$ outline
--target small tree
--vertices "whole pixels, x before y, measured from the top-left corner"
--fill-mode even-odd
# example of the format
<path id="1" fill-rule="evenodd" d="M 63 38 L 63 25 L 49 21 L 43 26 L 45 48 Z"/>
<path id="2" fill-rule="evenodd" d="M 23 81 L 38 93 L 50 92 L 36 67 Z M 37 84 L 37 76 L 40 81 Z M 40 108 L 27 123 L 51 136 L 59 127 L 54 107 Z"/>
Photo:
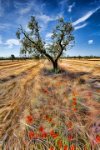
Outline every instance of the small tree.
<path id="1" fill-rule="evenodd" d="M 11 54 L 11 60 L 13 61 L 15 58 L 14 54 Z"/>
<path id="2" fill-rule="evenodd" d="M 64 19 L 62 18 L 58 19 L 58 23 L 54 30 L 53 29 L 51 40 L 52 40 L 51 44 L 48 44 L 47 48 L 42 40 L 39 31 L 40 27 L 39 29 L 38 23 L 35 18 L 36 17 L 32 16 L 31 19 L 28 24 L 28 28 L 30 29 L 30 32 L 26 32 L 21 25 L 19 29 L 18 27 L 18 30 L 16 34 L 18 39 L 21 39 L 21 42 L 24 47 L 27 51 L 27 52 L 34 53 L 34 54 L 38 53 L 47 57 L 51 62 L 53 66 L 54 71 L 57 71 L 58 69 L 58 61 L 60 57 L 63 53 L 66 50 L 70 47 L 72 47 L 74 43 L 74 36 L 72 34 L 73 29 L 72 24 L 68 22 L 64 22 Z M 22 38 L 21 36 L 22 34 Z"/>

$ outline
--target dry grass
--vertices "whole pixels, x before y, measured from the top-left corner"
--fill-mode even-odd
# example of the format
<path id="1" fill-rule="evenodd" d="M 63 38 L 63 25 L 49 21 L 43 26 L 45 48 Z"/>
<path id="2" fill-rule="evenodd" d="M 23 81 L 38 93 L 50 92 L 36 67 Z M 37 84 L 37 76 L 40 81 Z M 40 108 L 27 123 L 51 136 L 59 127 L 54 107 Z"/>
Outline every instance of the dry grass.
<path id="1" fill-rule="evenodd" d="M 13 62 L 9 61 L 5 62 L 3 60 L 0 64 L 0 141 L 1 149 L 8 150 L 55 150 L 94 150 L 100 150 L 100 75 L 100 61 L 70 60 L 60 60 L 60 67 L 63 68 L 64 72 L 60 74 L 54 74 L 49 72 L 44 68 L 50 68 L 50 63 L 45 60 L 35 61 L 36 60 L 30 61 L 25 61 Z"/>

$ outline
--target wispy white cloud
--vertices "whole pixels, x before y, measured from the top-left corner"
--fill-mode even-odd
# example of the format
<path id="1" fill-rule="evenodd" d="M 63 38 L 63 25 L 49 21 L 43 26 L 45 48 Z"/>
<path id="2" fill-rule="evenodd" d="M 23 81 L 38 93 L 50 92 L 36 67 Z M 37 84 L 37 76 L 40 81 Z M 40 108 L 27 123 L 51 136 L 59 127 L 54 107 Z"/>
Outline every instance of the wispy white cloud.
<path id="1" fill-rule="evenodd" d="M 93 44 L 93 40 L 88 40 L 88 44 L 91 45 L 89 44 Z"/>
<path id="2" fill-rule="evenodd" d="M 76 26 L 73 28 L 76 30 L 83 28 L 88 25 L 86 24 L 88 23 L 84 23 L 84 24 Z"/>
<path id="3" fill-rule="evenodd" d="M 46 38 L 51 38 L 52 34 L 53 33 L 47 33 L 46 36 Z"/>
<path id="4" fill-rule="evenodd" d="M 60 13 L 63 15 L 66 8 L 67 5 L 68 7 L 68 0 L 59 0 L 61 1 L 58 0 L 58 2 L 60 9 Z"/>
<path id="5" fill-rule="evenodd" d="M 19 13 L 22 15 L 26 14 L 31 11 L 32 7 L 33 6 L 28 6 L 28 7 L 20 9 Z"/>
<path id="6" fill-rule="evenodd" d="M 38 19 L 43 22 L 46 23 L 51 22 L 49 21 L 54 21 L 58 19 L 58 16 L 49 16 L 45 14 L 41 13 L 40 15 L 36 15 L 37 19 Z"/>
<path id="7" fill-rule="evenodd" d="M 14 46 L 19 46 L 20 44 L 18 40 L 16 39 L 9 39 L 3 44 L 8 45 L 9 48 L 12 48 Z"/>
<path id="8" fill-rule="evenodd" d="M 11 27 L 11 24 L 7 23 L 0 23 L 0 29 L 2 30 L 3 29 L 7 29 Z"/>
<path id="9" fill-rule="evenodd" d="M 75 7 L 75 2 L 73 2 L 71 6 L 70 4 L 68 7 L 68 12 L 72 12 L 73 7 Z"/>
<path id="10" fill-rule="evenodd" d="M 74 26 L 79 24 L 87 20 L 88 19 L 96 12 L 100 9 L 100 6 L 96 8 L 97 9 L 92 10 L 85 14 L 85 15 L 74 22 L 73 23 Z"/>

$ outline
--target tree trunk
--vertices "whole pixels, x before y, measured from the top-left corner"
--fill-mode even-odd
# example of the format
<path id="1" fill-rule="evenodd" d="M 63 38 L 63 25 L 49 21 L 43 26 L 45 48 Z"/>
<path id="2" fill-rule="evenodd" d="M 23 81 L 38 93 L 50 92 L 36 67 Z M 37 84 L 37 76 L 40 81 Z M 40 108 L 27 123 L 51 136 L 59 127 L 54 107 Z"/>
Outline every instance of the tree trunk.
<path id="1" fill-rule="evenodd" d="M 55 73 L 58 69 L 58 61 L 54 61 L 52 62 L 53 64 L 53 69 Z"/>

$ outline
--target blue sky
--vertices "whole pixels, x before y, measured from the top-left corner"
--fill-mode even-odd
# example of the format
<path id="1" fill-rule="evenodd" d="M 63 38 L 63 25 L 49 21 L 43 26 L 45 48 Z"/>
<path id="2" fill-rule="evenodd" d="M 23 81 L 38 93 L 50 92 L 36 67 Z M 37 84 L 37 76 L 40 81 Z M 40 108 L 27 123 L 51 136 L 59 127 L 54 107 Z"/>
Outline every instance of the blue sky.
<path id="1" fill-rule="evenodd" d="M 20 24 L 28 31 L 27 24 L 28 21 L 32 15 L 36 16 L 37 19 L 41 27 L 41 31 L 40 31 L 43 38 L 46 42 L 50 42 L 49 41 L 53 27 L 54 28 L 56 21 L 59 17 L 64 17 L 65 21 L 71 21 L 75 29 L 73 33 L 75 37 L 75 46 L 70 50 L 66 52 L 66 55 L 71 55 L 69 56 L 76 55 L 93 55 L 100 56 L 100 0 L 37 0 L 4 0 L 0 0 L 0 56 L 9 56 L 12 54 L 16 55 L 14 56 L 19 56 L 20 46 L 19 42 L 16 37 L 16 31 Z"/>

